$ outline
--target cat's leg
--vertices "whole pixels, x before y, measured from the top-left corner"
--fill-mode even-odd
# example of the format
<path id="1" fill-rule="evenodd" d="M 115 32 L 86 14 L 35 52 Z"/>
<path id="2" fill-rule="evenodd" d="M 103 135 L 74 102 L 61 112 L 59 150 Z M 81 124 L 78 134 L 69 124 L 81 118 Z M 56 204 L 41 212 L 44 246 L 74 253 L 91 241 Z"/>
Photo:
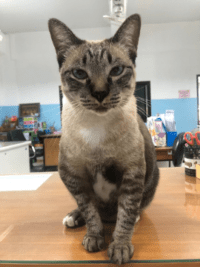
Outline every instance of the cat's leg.
<path id="1" fill-rule="evenodd" d="M 90 189 L 90 185 L 87 180 L 80 177 L 76 176 L 70 172 L 66 165 L 59 165 L 59 173 L 61 178 L 66 186 L 77 202 L 78 208 L 86 224 L 87 229 L 87 233 L 84 238 L 82 243 L 85 249 L 90 252 L 94 252 L 98 251 L 102 249 L 104 245 L 104 236 L 103 225 L 97 208 L 94 201 L 94 195 L 93 197 L 94 192 Z"/>
<path id="2" fill-rule="evenodd" d="M 137 218 L 140 214 L 140 204 L 142 199 L 144 183 L 144 174 L 141 169 L 137 169 L 137 171 L 130 171 L 124 174 L 120 190 L 118 201 L 118 211 L 116 224 L 114 232 L 113 231 L 112 241 L 108 249 L 108 255 L 111 260 L 118 264 L 126 263 L 130 260 L 133 255 L 134 248 L 131 242 L 134 226 L 136 222 Z"/>
<path id="3" fill-rule="evenodd" d="M 78 208 L 77 208 L 66 215 L 63 220 L 63 225 L 68 226 L 66 227 L 72 228 L 79 227 L 85 225 L 85 221 L 82 216 Z"/>
<path id="4" fill-rule="evenodd" d="M 143 198 L 141 204 L 141 210 L 143 210 L 147 208 L 151 203 L 154 197 L 157 187 L 159 180 L 159 170 L 157 166 L 157 163 L 155 163 L 155 166 L 152 174 L 149 178 L 149 181 L 145 186 L 143 194 Z"/>

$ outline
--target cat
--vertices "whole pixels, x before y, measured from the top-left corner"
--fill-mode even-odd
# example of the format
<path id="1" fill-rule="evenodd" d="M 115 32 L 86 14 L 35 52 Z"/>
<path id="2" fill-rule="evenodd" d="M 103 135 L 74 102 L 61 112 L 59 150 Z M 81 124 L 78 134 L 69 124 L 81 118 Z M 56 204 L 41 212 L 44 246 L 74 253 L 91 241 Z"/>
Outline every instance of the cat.
<path id="1" fill-rule="evenodd" d="M 159 180 L 159 170 L 157 166 L 155 150 L 149 133 L 145 124 L 137 113 L 136 101 L 134 94 L 136 80 L 135 63 L 142 19 L 137 13 L 126 19 L 112 38 L 99 41 L 87 41 L 79 38 L 64 24 L 56 19 L 50 19 L 48 24 L 50 33 L 57 55 L 63 93 L 66 97 L 66 103 L 63 108 L 62 117 L 62 134 L 59 149 L 59 175 L 67 188 L 77 202 L 78 208 L 67 215 L 64 219 L 64 224 L 69 227 L 76 227 L 86 224 L 87 231 L 82 244 L 86 250 L 92 252 L 101 250 L 104 246 L 104 237 L 103 222 L 116 222 L 111 242 L 108 248 L 108 256 L 114 263 L 121 264 L 129 261 L 133 255 L 134 248 L 131 242 L 134 226 L 142 210 L 150 204 L 154 196 Z"/>

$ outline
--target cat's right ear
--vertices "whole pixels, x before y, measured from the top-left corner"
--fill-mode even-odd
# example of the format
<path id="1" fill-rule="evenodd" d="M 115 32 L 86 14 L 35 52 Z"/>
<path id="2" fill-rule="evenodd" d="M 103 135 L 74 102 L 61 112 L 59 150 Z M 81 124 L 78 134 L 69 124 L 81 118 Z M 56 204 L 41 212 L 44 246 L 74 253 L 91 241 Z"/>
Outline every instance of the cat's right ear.
<path id="1" fill-rule="evenodd" d="M 72 46 L 80 45 L 86 41 L 82 40 L 75 36 L 75 35 L 65 24 L 58 20 L 53 18 L 48 21 L 48 25 L 51 37 L 52 40 L 57 54 L 57 58 L 59 66 L 60 69 L 62 65 L 65 60 L 65 56 L 68 49 Z"/>

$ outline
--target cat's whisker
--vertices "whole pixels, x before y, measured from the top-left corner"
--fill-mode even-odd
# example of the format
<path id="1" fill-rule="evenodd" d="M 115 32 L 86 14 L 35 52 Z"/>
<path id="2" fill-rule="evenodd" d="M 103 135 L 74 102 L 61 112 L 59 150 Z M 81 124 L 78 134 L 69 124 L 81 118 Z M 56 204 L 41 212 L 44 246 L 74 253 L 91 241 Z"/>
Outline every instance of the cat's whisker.
<path id="1" fill-rule="evenodd" d="M 87 110 L 93 110 L 93 107 L 86 107 Z"/>
<path id="2" fill-rule="evenodd" d="M 119 93 L 115 94 L 113 94 L 111 95 L 115 97 L 121 94 Z"/>
<path id="3" fill-rule="evenodd" d="M 111 102 L 113 100 L 117 100 L 121 98 L 119 97 L 121 96 L 117 97 L 110 98 Z"/>
<path id="4" fill-rule="evenodd" d="M 121 100 L 121 102 L 124 106 L 128 101 L 128 97 L 126 98 Z"/>
<path id="5" fill-rule="evenodd" d="M 137 96 L 136 99 L 141 99 L 139 100 L 146 102 L 144 103 L 148 102 L 146 103 L 151 103 L 151 100 L 145 99 L 141 97 Z"/>
<path id="6" fill-rule="evenodd" d="M 94 106 L 92 107 L 97 106 L 98 106 L 98 104 L 83 104 L 81 105 L 85 107 L 90 106 Z"/>
<path id="7" fill-rule="evenodd" d="M 146 102 L 151 103 L 151 100 L 145 99 Z M 145 100 L 143 98 L 139 97 L 137 98 L 139 98 L 143 100 Z"/>
<path id="8" fill-rule="evenodd" d="M 103 106 L 110 105 L 117 104 L 121 101 L 111 101 L 113 102 L 105 103 L 104 102 Z"/>
<path id="9" fill-rule="evenodd" d="M 135 89 L 135 92 L 145 88 L 145 86 Z"/>
<path id="10" fill-rule="evenodd" d="M 148 117 L 149 117 L 144 111 L 142 108 L 138 107 L 137 106 L 137 110 L 147 118 Z"/>
<path id="11" fill-rule="evenodd" d="M 92 101 L 88 99 L 80 99 L 80 101 L 84 103 L 88 103 Z"/>
<path id="12" fill-rule="evenodd" d="M 149 107 L 151 107 L 151 104 L 146 103 L 146 102 L 147 101 L 143 100 L 137 98 L 137 101 L 148 106 Z"/>
<path id="13" fill-rule="evenodd" d="M 141 107 L 137 106 L 137 109 L 140 110 L 140 111 L 145 113 L 145 112 Z"/>

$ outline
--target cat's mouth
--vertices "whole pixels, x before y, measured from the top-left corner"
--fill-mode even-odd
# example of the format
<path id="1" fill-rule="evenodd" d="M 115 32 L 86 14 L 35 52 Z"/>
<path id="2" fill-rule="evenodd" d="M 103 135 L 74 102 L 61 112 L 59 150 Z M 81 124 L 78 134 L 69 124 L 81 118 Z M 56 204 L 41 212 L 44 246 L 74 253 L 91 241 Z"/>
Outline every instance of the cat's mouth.
<path id="1" fill-rule="evenodd" d="M 83 106 L 87 109 L 100 114 L 107 112 L 109 109 L 108 105 L 107 107 L 101 104 L 102 105 L 100 105 L 96 103 L 91 103 L 91 100 L 86 99 L 82 99 L 79 101 L 81 101 Z"/>
<path id="2" fill-rule="evenodd" d="M 98 106 L 100 107 L 95 108 L 95 111 L 98 113 L 104 113 L 108 111 L 108 108 L 102 106 Z"/>
<path id="3" fill-rule="evenodd" d="M 109 102 L 100 103 L 96 103 L 91 100 L 92 99 L 87 99 L 83 97 L 80 98 L 80 101 L 82 105 L 83 106 L 87 109 L 99 114 L 104 114 L 109 111 L 109 110 L 114 108 L 118 106 L 120 102 L 120 98 L 119 94 L 115 95 L 114 95 L 111 97 Z"/>

